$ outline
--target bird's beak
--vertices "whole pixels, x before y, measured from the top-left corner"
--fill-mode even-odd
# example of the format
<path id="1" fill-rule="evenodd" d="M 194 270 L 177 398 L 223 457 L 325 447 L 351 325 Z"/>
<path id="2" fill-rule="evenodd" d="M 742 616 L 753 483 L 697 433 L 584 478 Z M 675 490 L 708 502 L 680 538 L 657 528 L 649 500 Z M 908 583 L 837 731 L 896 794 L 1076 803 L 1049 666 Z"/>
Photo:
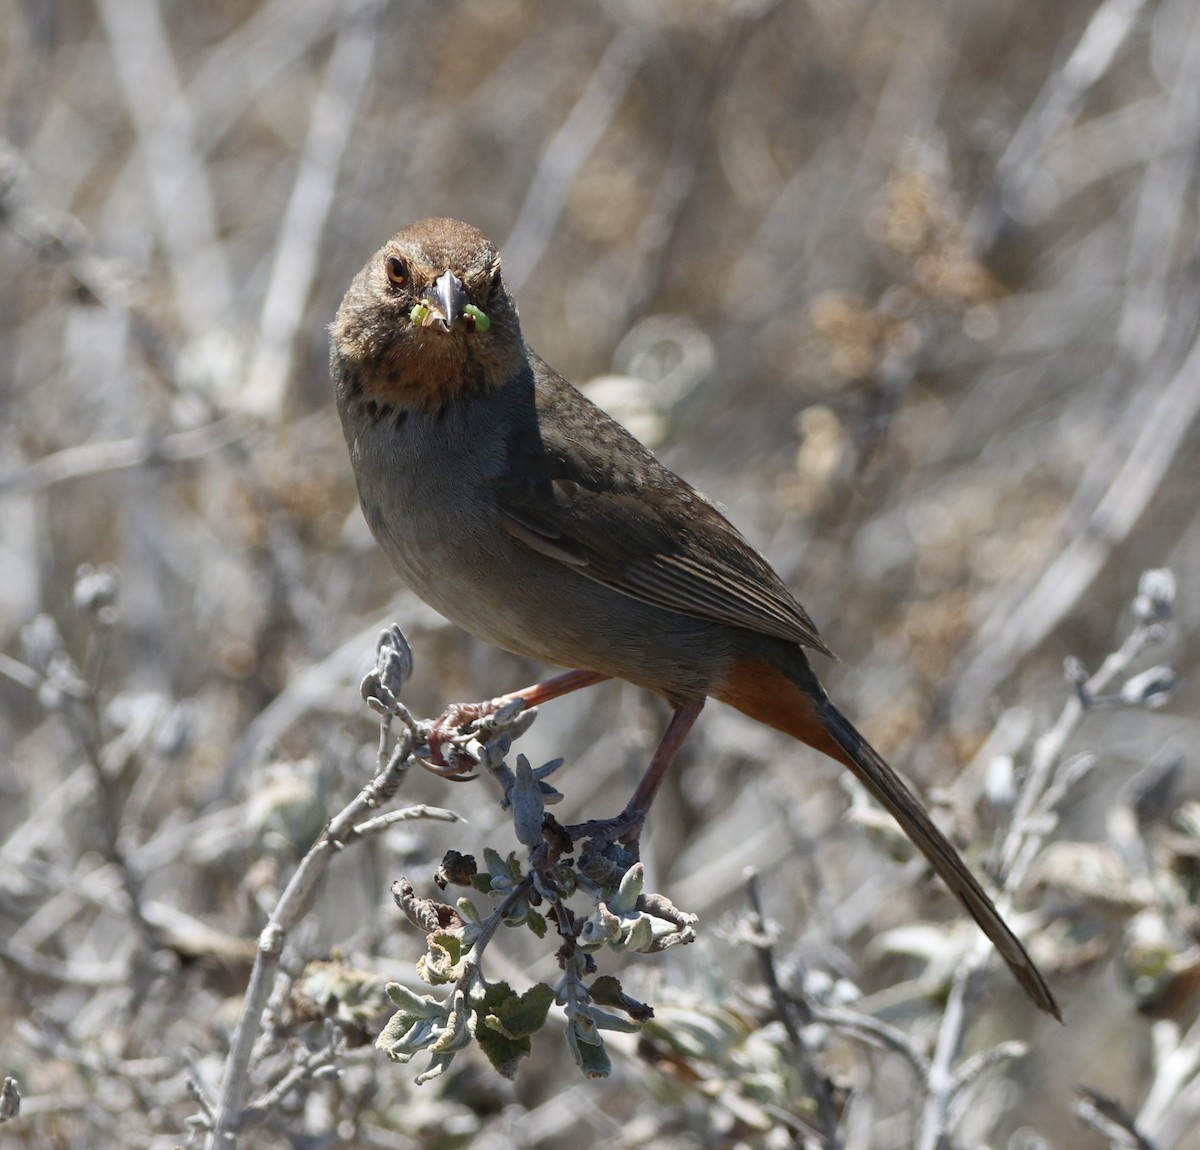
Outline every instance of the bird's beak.
<path id="1" fill-rule="evenodd" d="M 449 331 L 460 318 L 469 301 L 461 280 L 450 270 L 446 270 L 435 282 L 424 298 L 430 309 L 422 324 L 425 327 L 436 326 L 445 331 Z"/>

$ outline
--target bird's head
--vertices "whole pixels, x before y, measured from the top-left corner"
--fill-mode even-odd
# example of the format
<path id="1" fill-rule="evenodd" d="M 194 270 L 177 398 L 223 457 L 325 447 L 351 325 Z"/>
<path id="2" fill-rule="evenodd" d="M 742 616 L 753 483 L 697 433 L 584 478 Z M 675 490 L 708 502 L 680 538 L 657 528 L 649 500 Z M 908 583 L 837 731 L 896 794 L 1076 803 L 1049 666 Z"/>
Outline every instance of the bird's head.
<path id="1" fill-rule="evenodd" d="M 517 311 L 501 276 L 499 252 L 486 236 L 471 225 L 451 219 L 429 218 L 410 224 L 384 245 L 356 276 L 344 298 L 331 329 L 334 377 L 362 388 L 365 397 L 393 406 L 437 408 L 450 400 L 492 390 L 514 376 L 525 356 Z"/>

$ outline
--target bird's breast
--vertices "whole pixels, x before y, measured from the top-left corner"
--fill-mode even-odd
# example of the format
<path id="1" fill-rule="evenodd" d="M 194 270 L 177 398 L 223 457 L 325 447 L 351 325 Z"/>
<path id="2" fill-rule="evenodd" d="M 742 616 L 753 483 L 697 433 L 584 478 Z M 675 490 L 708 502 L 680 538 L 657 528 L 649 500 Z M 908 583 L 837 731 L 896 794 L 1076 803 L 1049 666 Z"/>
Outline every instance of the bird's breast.
<path id="1" fill-rule="evenodd" d="M 715 623 L 639 602 L 524 544 L 502 526 L 496 491 L 508 465 L 503 420 L 478 402 L 466 417 L 427 416 L 413 412 L 401 421 L 342 410 L 364 515 L 375 537 L 401 578 L 434 609 L 481 640 L 547 663 L 592 670 L 648 686 L 675 699 L 702 697 L 721 663 L 726 637 Z"/>

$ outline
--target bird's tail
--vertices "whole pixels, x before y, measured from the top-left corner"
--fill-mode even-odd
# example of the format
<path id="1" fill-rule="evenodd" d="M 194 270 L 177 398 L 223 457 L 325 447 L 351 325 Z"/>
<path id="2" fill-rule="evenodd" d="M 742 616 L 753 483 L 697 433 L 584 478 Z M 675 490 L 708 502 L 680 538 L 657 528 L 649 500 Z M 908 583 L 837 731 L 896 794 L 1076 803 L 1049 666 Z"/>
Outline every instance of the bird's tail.
<path id="1" fill-rule="evenodd" d="M 845 765 L 889 812 L 990 939 L 1022 987 L 1037 1006 L 1061 1021 L 1061 1012 L 1041 973 L 973 874 L 906 785 L 827 696 L 798 649 L 799 661 L 785 671 L 762 657 L 742 661 L 716 696 L 752 717 L 819 750 Z"/>

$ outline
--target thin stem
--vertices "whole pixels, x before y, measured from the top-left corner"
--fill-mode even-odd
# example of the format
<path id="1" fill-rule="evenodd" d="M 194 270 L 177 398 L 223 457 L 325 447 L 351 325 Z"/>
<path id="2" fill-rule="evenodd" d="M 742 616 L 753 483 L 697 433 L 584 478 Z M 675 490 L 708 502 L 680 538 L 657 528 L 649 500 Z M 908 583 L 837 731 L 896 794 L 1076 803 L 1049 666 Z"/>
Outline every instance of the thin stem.
<path id="1" fill-rule="evenodd" d="M 412 749 L 412 735 L 406 731 L 384 770 L 375 776 L 331 822 L 297 867 L 262 933 L 241 1015 L 226 1062 L 221 1091 L 212 1125 L 205 1143 L 206 1150 L 226 1150 L 236 1144 L 236 1136 L 244 1117 L 242 1109 L 249 1081 L 248 1070 L 266 1006 L 290 931 L 307 911 L 314 890 L 334 856 L 350 841 L 365 814 L 379 805 L 380 796 L 394 789 L 394 776 L 405 772 Z"/>
<path id="2" fill-rule="evenodd" d="M 815 1019 L 803 997 L 794 998 L 785 994 L 780 985 L 775 968 L 773 949 L 767 939 L 764 913 L 757 872 L 751 871 L 746 874 L 746 886 L 752 912 L 751 929 L 757 937 L 756 948 L 761 972 L 771 994 L 777 1015 L 784 1027 L 791 1045 L 796 1054 L 805 1090 L 814 1101 L 820 1137 L 825 1150 L 839 1150 L 841 1142 L 829 1078 L 817 1071 L 812 1053 L 803 1036 L 801 1026 L 811 1024 Z"/>

